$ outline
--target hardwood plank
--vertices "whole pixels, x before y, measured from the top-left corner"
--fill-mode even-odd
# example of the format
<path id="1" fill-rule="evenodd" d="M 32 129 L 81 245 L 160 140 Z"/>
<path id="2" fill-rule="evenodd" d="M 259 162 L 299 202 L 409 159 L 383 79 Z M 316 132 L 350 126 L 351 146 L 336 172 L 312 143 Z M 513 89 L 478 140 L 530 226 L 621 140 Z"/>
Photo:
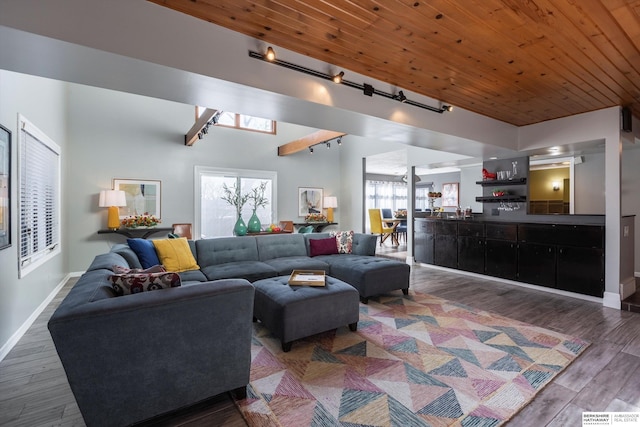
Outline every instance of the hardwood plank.
<path id="1" fill-rule="evenodd" d="M 570 403 L 561 410 L 546 426 L 549 427 L 558 427 L 579 426 L 581 425 L 582 413 L 586 411 L 585 409 L 572 403 Z"/>
<path id="2" fill-rule="evenodd" d="M 530 420 L 534 419 L 538 422 L 540 426 L 546 425 L 569 403 L 576 393 L 558 384 L 555 381 L 545 387 L 541 393 L 529 404 L 513 417 L 510 421 L 513 425 L 526 425 Z"/>
<path id="3" fill-rule="evenodd" d="M 571 369 L 567 369 L 554 380 L 555 383 L 575 392 L 579 392 L 592 381 L 594 377 L 606 367 L 616 355 L 620 353 L 622 345 L 605 342 L 603 343 L 598 342 L 593 344 L 571 365 Z"/>
<path id="4" fill-rule="evenodd" d="M 620 392 L 627 382 L 629 373 L 634 371 L 640 368 L 640 358 L 622 352 L 617 354 L 593 380 L 578 393 L 572 402 L 590 411 L 604 411 L 615 397 Z"/>

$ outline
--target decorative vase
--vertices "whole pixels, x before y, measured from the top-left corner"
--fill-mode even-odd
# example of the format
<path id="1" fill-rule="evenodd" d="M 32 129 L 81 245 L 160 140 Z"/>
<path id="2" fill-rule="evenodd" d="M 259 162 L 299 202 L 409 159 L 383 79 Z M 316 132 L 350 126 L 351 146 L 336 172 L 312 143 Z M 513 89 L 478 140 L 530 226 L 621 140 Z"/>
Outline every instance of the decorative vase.
<path id="1" fill-rule="evenodd" d="M 233 231 L 234 235 L 238 236 L 242 236 L 246 235 L 247 231 L 247 228 L 241 216 L 239 215 L 234 227 Z"/>
<path id="2" fill-rule="evenodd" d="M 248 232 L 252 233 L 256 233 L 261 231 L 261 224 L 255 210 L 254 210 L 252 215 L 247 225 Z"/>

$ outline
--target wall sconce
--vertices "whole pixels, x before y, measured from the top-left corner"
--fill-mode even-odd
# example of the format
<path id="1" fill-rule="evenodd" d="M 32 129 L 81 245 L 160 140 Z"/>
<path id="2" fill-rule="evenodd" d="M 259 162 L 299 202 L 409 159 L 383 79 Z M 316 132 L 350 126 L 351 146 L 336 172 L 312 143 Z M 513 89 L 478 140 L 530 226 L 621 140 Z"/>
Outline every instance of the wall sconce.
<path id="1" fill-rule="evenodd" d="M 553 191 L 559 191 L 560 187 L 560 186 L 559 182 L 555 182 L 555 180 L 552 184 Z"/>
<path id="2" fill-rule="evenodd" d="M 99 198 L 99 207 L 108 207 L 108 220 L 107 227 L 112 230 L 117 230 L 120 226 L 119 211 L 119 207 L 123 207 L 126 206 L 126 196 L 124 191 L 120 190 L 101 190 Z"/>
<path id="3" fill-rule="evenodd" d="M 333 209 L 338 207 L 337 206 L 337 197 L 333 196 L 325 196 L 323 200 L 323 204 L 326 209 L 327 207 L 327 221 L 331 223 L 334 221 L 334 216 Z"/>

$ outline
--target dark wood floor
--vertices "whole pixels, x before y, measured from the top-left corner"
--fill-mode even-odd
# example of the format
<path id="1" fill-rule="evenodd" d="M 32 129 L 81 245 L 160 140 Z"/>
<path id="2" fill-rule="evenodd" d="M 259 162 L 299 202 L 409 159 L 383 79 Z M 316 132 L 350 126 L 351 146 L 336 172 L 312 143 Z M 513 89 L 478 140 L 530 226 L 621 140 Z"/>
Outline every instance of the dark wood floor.
<path id="1" fill-rule="evenodd" d="M 580 426 L 582 411 L 629 411 L 640 412 L 640 314 L 606 308 L 599 304 L 422 266 L 413 266 L 411 276 L 411 289 L 460 302 L 479 309 L 491 311 L 515 319 L 583 338 L 593 343 L 582 355 L 539 394 L 536 399 L 510 421 L 508 426 Z M 27 333 L 0 364 L 0 426 L 80 426 L 84 425 L 46 327 L 47 320 L 72 285 L 73 279 L 39 317 Z M 247 426 L 229 398 L 223 395 L 198 406 L 152 423 L 163 426 Z M 398 249 L 381 248 L 381 255 L 405 258 L 402 246 Z"/>

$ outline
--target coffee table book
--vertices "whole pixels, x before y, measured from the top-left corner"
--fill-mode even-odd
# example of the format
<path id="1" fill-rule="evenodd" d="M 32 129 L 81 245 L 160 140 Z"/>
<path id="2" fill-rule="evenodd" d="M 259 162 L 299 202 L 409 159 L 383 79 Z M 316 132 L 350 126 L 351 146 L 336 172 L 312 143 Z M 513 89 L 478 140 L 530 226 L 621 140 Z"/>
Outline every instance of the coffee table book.
<path id="1" fill-rule="evenodd" d="M 325 286 L 325 272 L 322 270 L 293 270 L 288 281 L 289 285 L 323 286 Z"/>

